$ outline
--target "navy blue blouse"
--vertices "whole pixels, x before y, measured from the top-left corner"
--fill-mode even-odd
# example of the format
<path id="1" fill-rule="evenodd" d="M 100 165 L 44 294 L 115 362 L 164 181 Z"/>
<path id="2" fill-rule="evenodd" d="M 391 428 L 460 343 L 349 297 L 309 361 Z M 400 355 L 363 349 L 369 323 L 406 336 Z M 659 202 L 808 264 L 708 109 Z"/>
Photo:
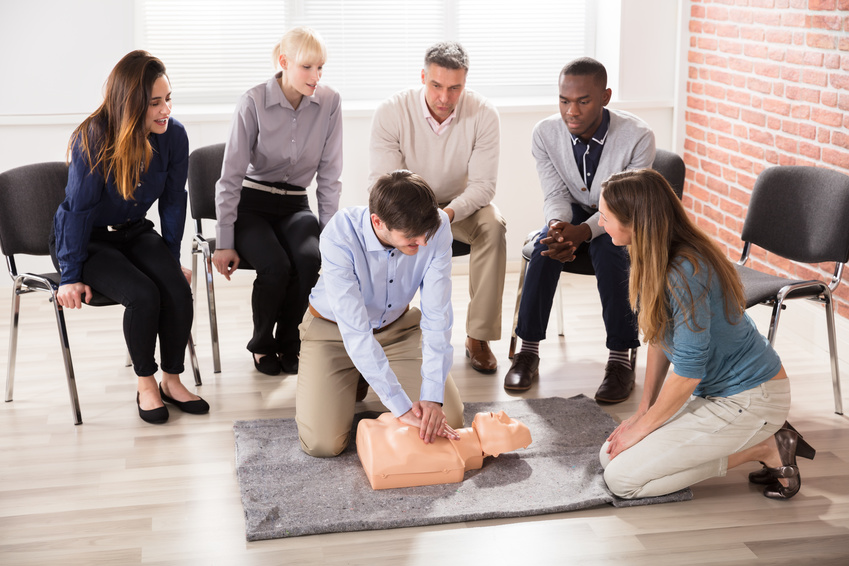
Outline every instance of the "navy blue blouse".
<path id="1" fill-rule="evenodd" d="M 77 144 L 72 150 L 65 201 L 59 206 L 54 218 L 57 257 L 61 268 L 61 284 L 81 282 L 83 262 L 87 259 L 87 248 L 93 228 L 119 224 L 144 218 L 152 205 L 158 199 L 163 239 L 178 262 L 185 221 L 187 201 L 186 185 L 188 166 L 188 139 L 184 126 L 172 117 L 164 134 L 150 134 L 149 139 L 153 152 L 149 167 L 142 173 L 139 184 L 131 200 L 125 200 L 118 191 L 113 178 L 105 180 L 101 168 L 92 171 Z"/>

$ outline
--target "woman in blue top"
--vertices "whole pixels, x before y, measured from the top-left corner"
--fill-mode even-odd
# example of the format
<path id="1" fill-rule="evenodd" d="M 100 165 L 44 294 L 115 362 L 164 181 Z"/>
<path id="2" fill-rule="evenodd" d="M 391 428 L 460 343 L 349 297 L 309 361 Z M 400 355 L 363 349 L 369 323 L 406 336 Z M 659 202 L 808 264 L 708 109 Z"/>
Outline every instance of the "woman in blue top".
<path id="1" fill-rule="evenodd" d="M 92 299 L 92 289 L 125 306 L 124 335 L 138 381 L 137 405 L 141 419 L 158 425 L 169 419 L 164 400 L 188 413 L 201 414 L 209 411 L 208 403 L 188 391 L 179 380 L 194 313 L 189 282 L 192 273 L 180 265 L 179 254 L 185 219 L 188 139 L 183 125 L 171 118 L 171 87 L 162 62 L 145 51 L 134 51 L 122 58 L 109 75 L 103 104 L 74 131 L 69 144 L 69 175 L 65 199 L 54 216 L 55 255 L 62 278 L 56 299 L 63 308 L 79 308 Z M 146 212 L 158 200 L 163 236 L 154 231 L 152 222 L 145 218 Z M 163 380 L 158 387 L 154 375 L 158 368 L 153 355 L 159 337 Z"/>
<path id="2" fill-rule="evenodd" d="M 801 484 L 796 455 L 813 459 L 814 451 L 785 420 L 790 406 L 789 381 L 778 356 L 745 312 L 744 293 L 735 268 L 714 242 L 689 219 L 681 203 L 660 173 L 646 169 L 615 174 L 604 183 L 599 207 L 602 225 L 617 245 L 629 246 L 631 260 L 630 299 L 645 339 L 649 345 L 644 392 L 636 414 L 619 425 L 599 452 L 605 480 L 612 493 L 627 499 L 667 494 L 708 478 L 726 475 L 726 470 L 747 462 L 761 462 L 764 467 L 748 476 L 753 483 L 765 484 L 764 496 L 785 500 L 797 494 Z"/>

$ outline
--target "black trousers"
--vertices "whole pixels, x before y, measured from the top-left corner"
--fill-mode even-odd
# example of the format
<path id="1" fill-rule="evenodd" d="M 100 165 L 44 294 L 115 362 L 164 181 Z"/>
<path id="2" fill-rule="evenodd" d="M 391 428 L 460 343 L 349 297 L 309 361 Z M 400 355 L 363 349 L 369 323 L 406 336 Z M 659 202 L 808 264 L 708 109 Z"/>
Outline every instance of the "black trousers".
<path id="1" fill-rule="evenodd" d="M 234 227 L 235 247 L 240 257 L 248 261 L 257 273 L 251 298 L 254 329 L 253 335 L 246 348 L 253 353 L 266 355 L 278 353 L 297 354 L 300 348 L 298 327 L 308 306 L 309 295 L 318 278 L 320 266 L 319 237 L 320 230 L 318 220 L 310 210 L 307 196 L 279 195 L 244 187 L 241 192 L 237 220 Z"/>
<path id="2" fill-rule="evenodd" d="M 184 359 L 193 319 L 193 304 L 190 286 L 184 276 L 179 263 L 170 252 L 162 237 L 154 230 L 152 222 L 145 220 L 124 231 L 108 232 L 102 228 L 94 228 L 88 247 L 88 259 L 83 263 L 82 280 L 99 293 L 124 306 L 123 331 L 135 372 L 139 376 L 148 376 L 156 373 L 155 349 L 158 336 L 160 345 L 161 369 L 167 373 L 178 374 L 184 372 Z"/>

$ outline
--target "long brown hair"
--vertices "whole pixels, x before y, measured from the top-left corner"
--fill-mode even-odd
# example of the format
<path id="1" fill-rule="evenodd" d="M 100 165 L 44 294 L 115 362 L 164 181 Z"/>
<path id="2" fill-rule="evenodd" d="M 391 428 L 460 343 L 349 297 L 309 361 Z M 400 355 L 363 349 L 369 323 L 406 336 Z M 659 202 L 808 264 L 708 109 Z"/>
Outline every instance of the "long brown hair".
<path id="1" fill-rule="evenodd" d="M 745 298 L 737 271 L 713 240 L 688 217 L 679 199 L 663 176 L 650 168 L 614 174 L 602 184 L 602 196 L 610 213 L 633 233 L 629 249 L 631 260 L 630 287 L 630 303 L 637 315 L 639 325 L 648 343 L 666 346 L 666 337 L 670 328 L 671 296 L 685 314 L 686 323 L 692 330 L 701 331 L 693 317 L 694 306 L 707 298 L 707 288 L 695 298 L 681 267 L 682 260 L 689 260 L 697 274 L 702 269 L 707 269 L 708 281 L 716 273 L 724 298 L 724 312 L 726 319 L 733 323 L 739 320 L 745 308 Z M 673 289 L 669 276 L 673 271 L 679 275 Z"/>
<path id="2" fill-rule="evenodd" d="M 68 148 L 68 160 L 77 143 L 90 169 L 101 168 L 104 179 L 113 178 L 119 192 L 125 200 L 131 200 L 143 170 L 148 168 L 152 155 L 152 149 L 145 130 L 145 119 L 155 81 L 166 74 L 165 65 L 143 49 L 126 54 L 112 70 L 106 83 L 104 100 L 100 107 L 78 126 L 71 137 Z"/>

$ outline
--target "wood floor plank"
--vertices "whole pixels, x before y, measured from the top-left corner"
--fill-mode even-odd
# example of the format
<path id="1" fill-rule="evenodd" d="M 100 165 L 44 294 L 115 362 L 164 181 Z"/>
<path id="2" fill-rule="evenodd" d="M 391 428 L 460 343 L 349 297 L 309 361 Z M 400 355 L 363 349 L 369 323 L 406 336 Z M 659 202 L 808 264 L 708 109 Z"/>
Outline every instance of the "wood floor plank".
<path id="1" fill-rule="evenodd" d="M 494 564 L 818 564 L 849 564 L 849 418 L 834 414 L 829 362 L 824 345 L 788 326 L 779 333 L 777 348 L 791 378 L 793 393 L 792 421 L 818 451 L 814 461 L 801 460 L 803 489 L 793 501 L 768 501 L 745 477 L 756 465 L 694 485 L 694 501 L 629 508 L 602 507 L 569 513 L 379 531 L 331 534 L 246 543 L 244 519 L 234 467 L 233 423 L 238 419 L 293 418 L 296 376 L 267 377 L 255 371 L 245 346 L 250 332 L 250 274 L 237 272 L 231 282 L 215 279 L 223 372 L 214 375 L 204 300 L 196 311 L 196 339 L 204 385 L 197 390 L 213 407 L 209 415 L 197 417 L 174 412 L 165 426 L 148 426 L 138 418 L 135 402 L 135 375 L 125 367 L 120 308 L 87 308 L 66 313 L 85 425 L 73 426 L 52 308 L 42 297 L 23 296 L 14 401 L 0 405 L 0 564 L 138 564 L 157 565 L 216 564 L 253 565 L 284 564 L 452 565 L 484 560 Z M 503 301 L 503 339 L 491 344 L 501 366 L 494 376 L 471 371 L 463 354 L 468 278 L 456 275 L 453 295 L 455 316 L 453 376 L 465 401 L 504 401 L 526 397 L 594 395 L 607 359 L 595 280 L 578 276 L 563 277 L 565 337 L 556 336 L 554 316 L 542 348 L 541 378 L 531 391 L 517 396 L 502 389 L 517 276 L 510 273 Z M 629 417 L 639 401 L 646 348 L 639 349 L 637 391 L 626 403 L 603 408 L 617 419 Z M 6 366 L 9 329 L 6 317 L 0 324 L 0 368 Z M 763 331 L 770 315 L 766 308 L 749 311 Z M 9 311 L 9 295 L 0 292 L 0 313 Z M 362 408 L 382 409 L 372 392 Z M 809 310 L 820 325 L 821 311 Z"/>

